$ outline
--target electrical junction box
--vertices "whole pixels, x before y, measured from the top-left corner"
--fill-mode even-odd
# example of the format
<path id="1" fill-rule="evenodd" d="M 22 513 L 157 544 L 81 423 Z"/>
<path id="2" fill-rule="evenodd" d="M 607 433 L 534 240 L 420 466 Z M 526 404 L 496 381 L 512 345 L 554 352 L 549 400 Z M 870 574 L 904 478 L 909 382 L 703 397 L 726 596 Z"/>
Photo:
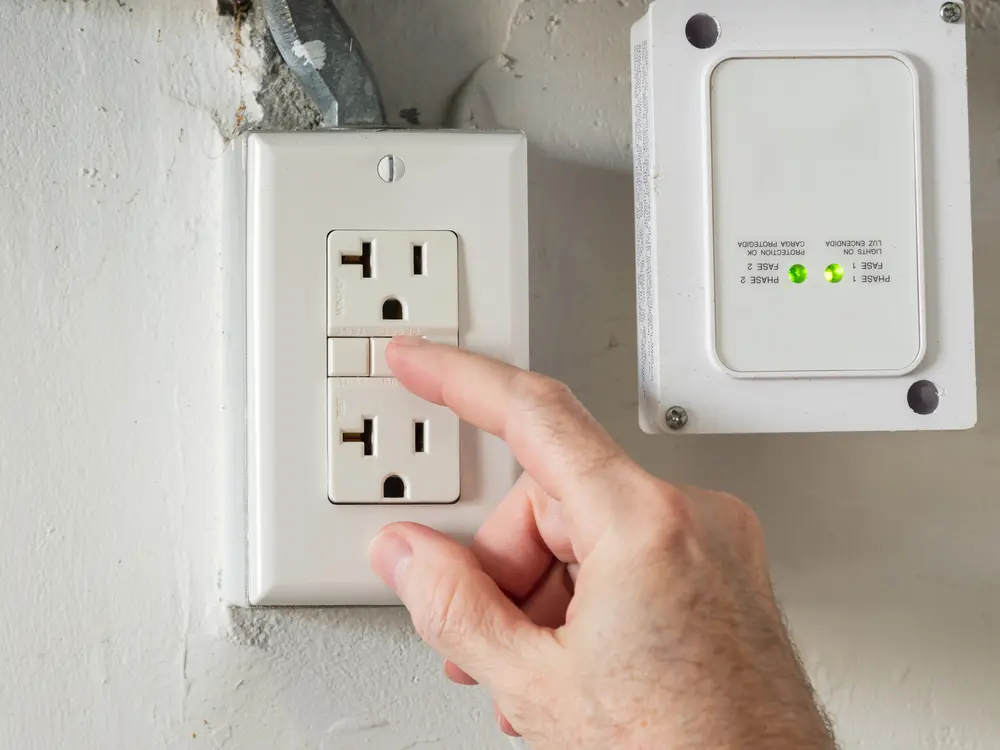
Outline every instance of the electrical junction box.
<path id="1" fill-rule="evenodd" d="M 976 424 L 976 395 L 970 181 L 964 6 L 932 0 L 782 0 L 759 4 L 736 0 L 657 0 L 633 29 L 633 78 L 639 340 L 640 422 L 645 432 L 732 433 L 964 429 Z"/>
<path id="2" fill-rule="evenodd" d="M 522 133 L 361 130 L 252 134 L 233 143 L 226 156 L 225 250 L 228 474 L 224 595 L 235 606 L 394 605 L 396 598 L 368 568 L 368 545 L 384 525 L 398 520 L 420 523 L 467 541 L 515 481 L 520 469 L 502 441 L 460 422 L 453 412 L 412 395 L 394 379 L 384 356 L 393 335 L 418 336 L 484 353 L 522 367 L 528 366 L 527 144 Z"/>

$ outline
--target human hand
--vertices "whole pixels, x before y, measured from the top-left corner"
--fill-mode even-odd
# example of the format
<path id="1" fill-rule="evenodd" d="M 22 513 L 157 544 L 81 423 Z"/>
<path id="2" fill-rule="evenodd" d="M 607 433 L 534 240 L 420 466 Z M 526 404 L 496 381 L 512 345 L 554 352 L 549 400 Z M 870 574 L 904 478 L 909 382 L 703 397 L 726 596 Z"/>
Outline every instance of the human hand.
<path id="1" fill-rule="evenodd" d="M 429 401 L 447 406 L 466 421 L 505 440 L 525 471 L 478 533 L 470 549 L 430 529 L 412 524 L 389 525 L 371 544 L 372 565 L 410 611 L 418 634 L 447 660 L 446 671 L 457 683 L 485 685 L 496 701 L 501 727 L 509 734 L 521 733 L 535 750 L 605 750 L 609 748 L 672 750 L 833 750 L 835 742 L 791 644 L 773 594 L 759 522 L 746 505 L 730 495 L 668 485 L 636 465 L 559 382 L 472 354 L 418 340 L 399 340 L 387 349 L 388 364 L 405 387 Z"/>

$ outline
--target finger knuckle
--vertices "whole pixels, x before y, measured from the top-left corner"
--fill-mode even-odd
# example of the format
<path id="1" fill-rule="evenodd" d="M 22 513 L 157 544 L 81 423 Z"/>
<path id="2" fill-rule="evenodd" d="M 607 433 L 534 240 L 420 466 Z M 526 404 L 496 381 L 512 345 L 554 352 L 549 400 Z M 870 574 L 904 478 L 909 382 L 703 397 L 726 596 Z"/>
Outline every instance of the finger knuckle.
<path id="1" fill-rule="evenodd" d="M 691 515 L 687 496 L 682 490 L 662 482 L 658 482 L 657 501 L 658 519 L 661 525 L 672 527 L 678 526 L 682 527 L 688 525 L 691 521 Z"/>
<path id="2" fill-rule="evenodd" d="M 688 502 L 687 496 L 680 490 L 659 480 L 652 479 L 650 485 L 643 494 L 651 500 L 646 507 L 642 520 L 643 531 L 657 547 L 684 539 L 694 533 L 694 521 Z"/>
<path id="3" fill-rule="evenodd" d="M 752 540 L 763 540 L 763 526 L 757 514 L 746 502 L 735 496 L 724 492 L 720 497 L 730 515 L 731 521 L 736 530 Z"/>
<path id="4" fill-rule="evenodd" d="M 534 372 L 526 371 L 518 374 L 512 384 L 512 389 L 516 402 L 527 409 L 575 403 L 575 399 L 569 387 L 560 381 Z"/>

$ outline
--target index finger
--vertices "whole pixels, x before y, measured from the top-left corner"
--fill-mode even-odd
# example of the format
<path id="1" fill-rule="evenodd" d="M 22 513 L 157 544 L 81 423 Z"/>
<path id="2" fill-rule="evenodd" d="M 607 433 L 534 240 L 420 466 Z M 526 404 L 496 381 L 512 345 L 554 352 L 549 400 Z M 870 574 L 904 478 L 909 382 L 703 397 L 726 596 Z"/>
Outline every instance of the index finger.
<path id="1" fill-rule="evenodd" d="M 545 491 L 562 502 L 567 523 L 574 529 L 590 529 L 588 544 L 628 502 L 637 477 L 645 475 L 561 382 L 476 354 L 418 339 L 395 339 L 386 352 L 389 365 L 402 384 L 413 393 L 436 404 L 447 406 L 464 420 L 504 440 L 522 466 Z"/>

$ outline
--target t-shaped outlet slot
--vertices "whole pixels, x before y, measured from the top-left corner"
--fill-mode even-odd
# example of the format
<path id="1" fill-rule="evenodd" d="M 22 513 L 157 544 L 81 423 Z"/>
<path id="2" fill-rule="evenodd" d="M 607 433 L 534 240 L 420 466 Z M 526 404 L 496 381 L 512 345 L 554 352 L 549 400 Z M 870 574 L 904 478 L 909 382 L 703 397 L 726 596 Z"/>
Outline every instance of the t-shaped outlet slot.
<path id="1" fill-rule="evenodd" d="M 372 278 L 372 241 L 362 241 L 362 248 L 360 254 L 353 254 L 347 253 L 341 254 L 340 259 L 341 265 L 360 265 L 362 268 L 362 278 Z"/>
<path id="2" fill-rule="evenodd" d="M 375 437 L 374 420 L 365 418 L 363 432 L 357 432 L 341 431 L 341 438 L 343 443 L 359 443 L 363 444 L 363 456 L 374 456 Z"/>

